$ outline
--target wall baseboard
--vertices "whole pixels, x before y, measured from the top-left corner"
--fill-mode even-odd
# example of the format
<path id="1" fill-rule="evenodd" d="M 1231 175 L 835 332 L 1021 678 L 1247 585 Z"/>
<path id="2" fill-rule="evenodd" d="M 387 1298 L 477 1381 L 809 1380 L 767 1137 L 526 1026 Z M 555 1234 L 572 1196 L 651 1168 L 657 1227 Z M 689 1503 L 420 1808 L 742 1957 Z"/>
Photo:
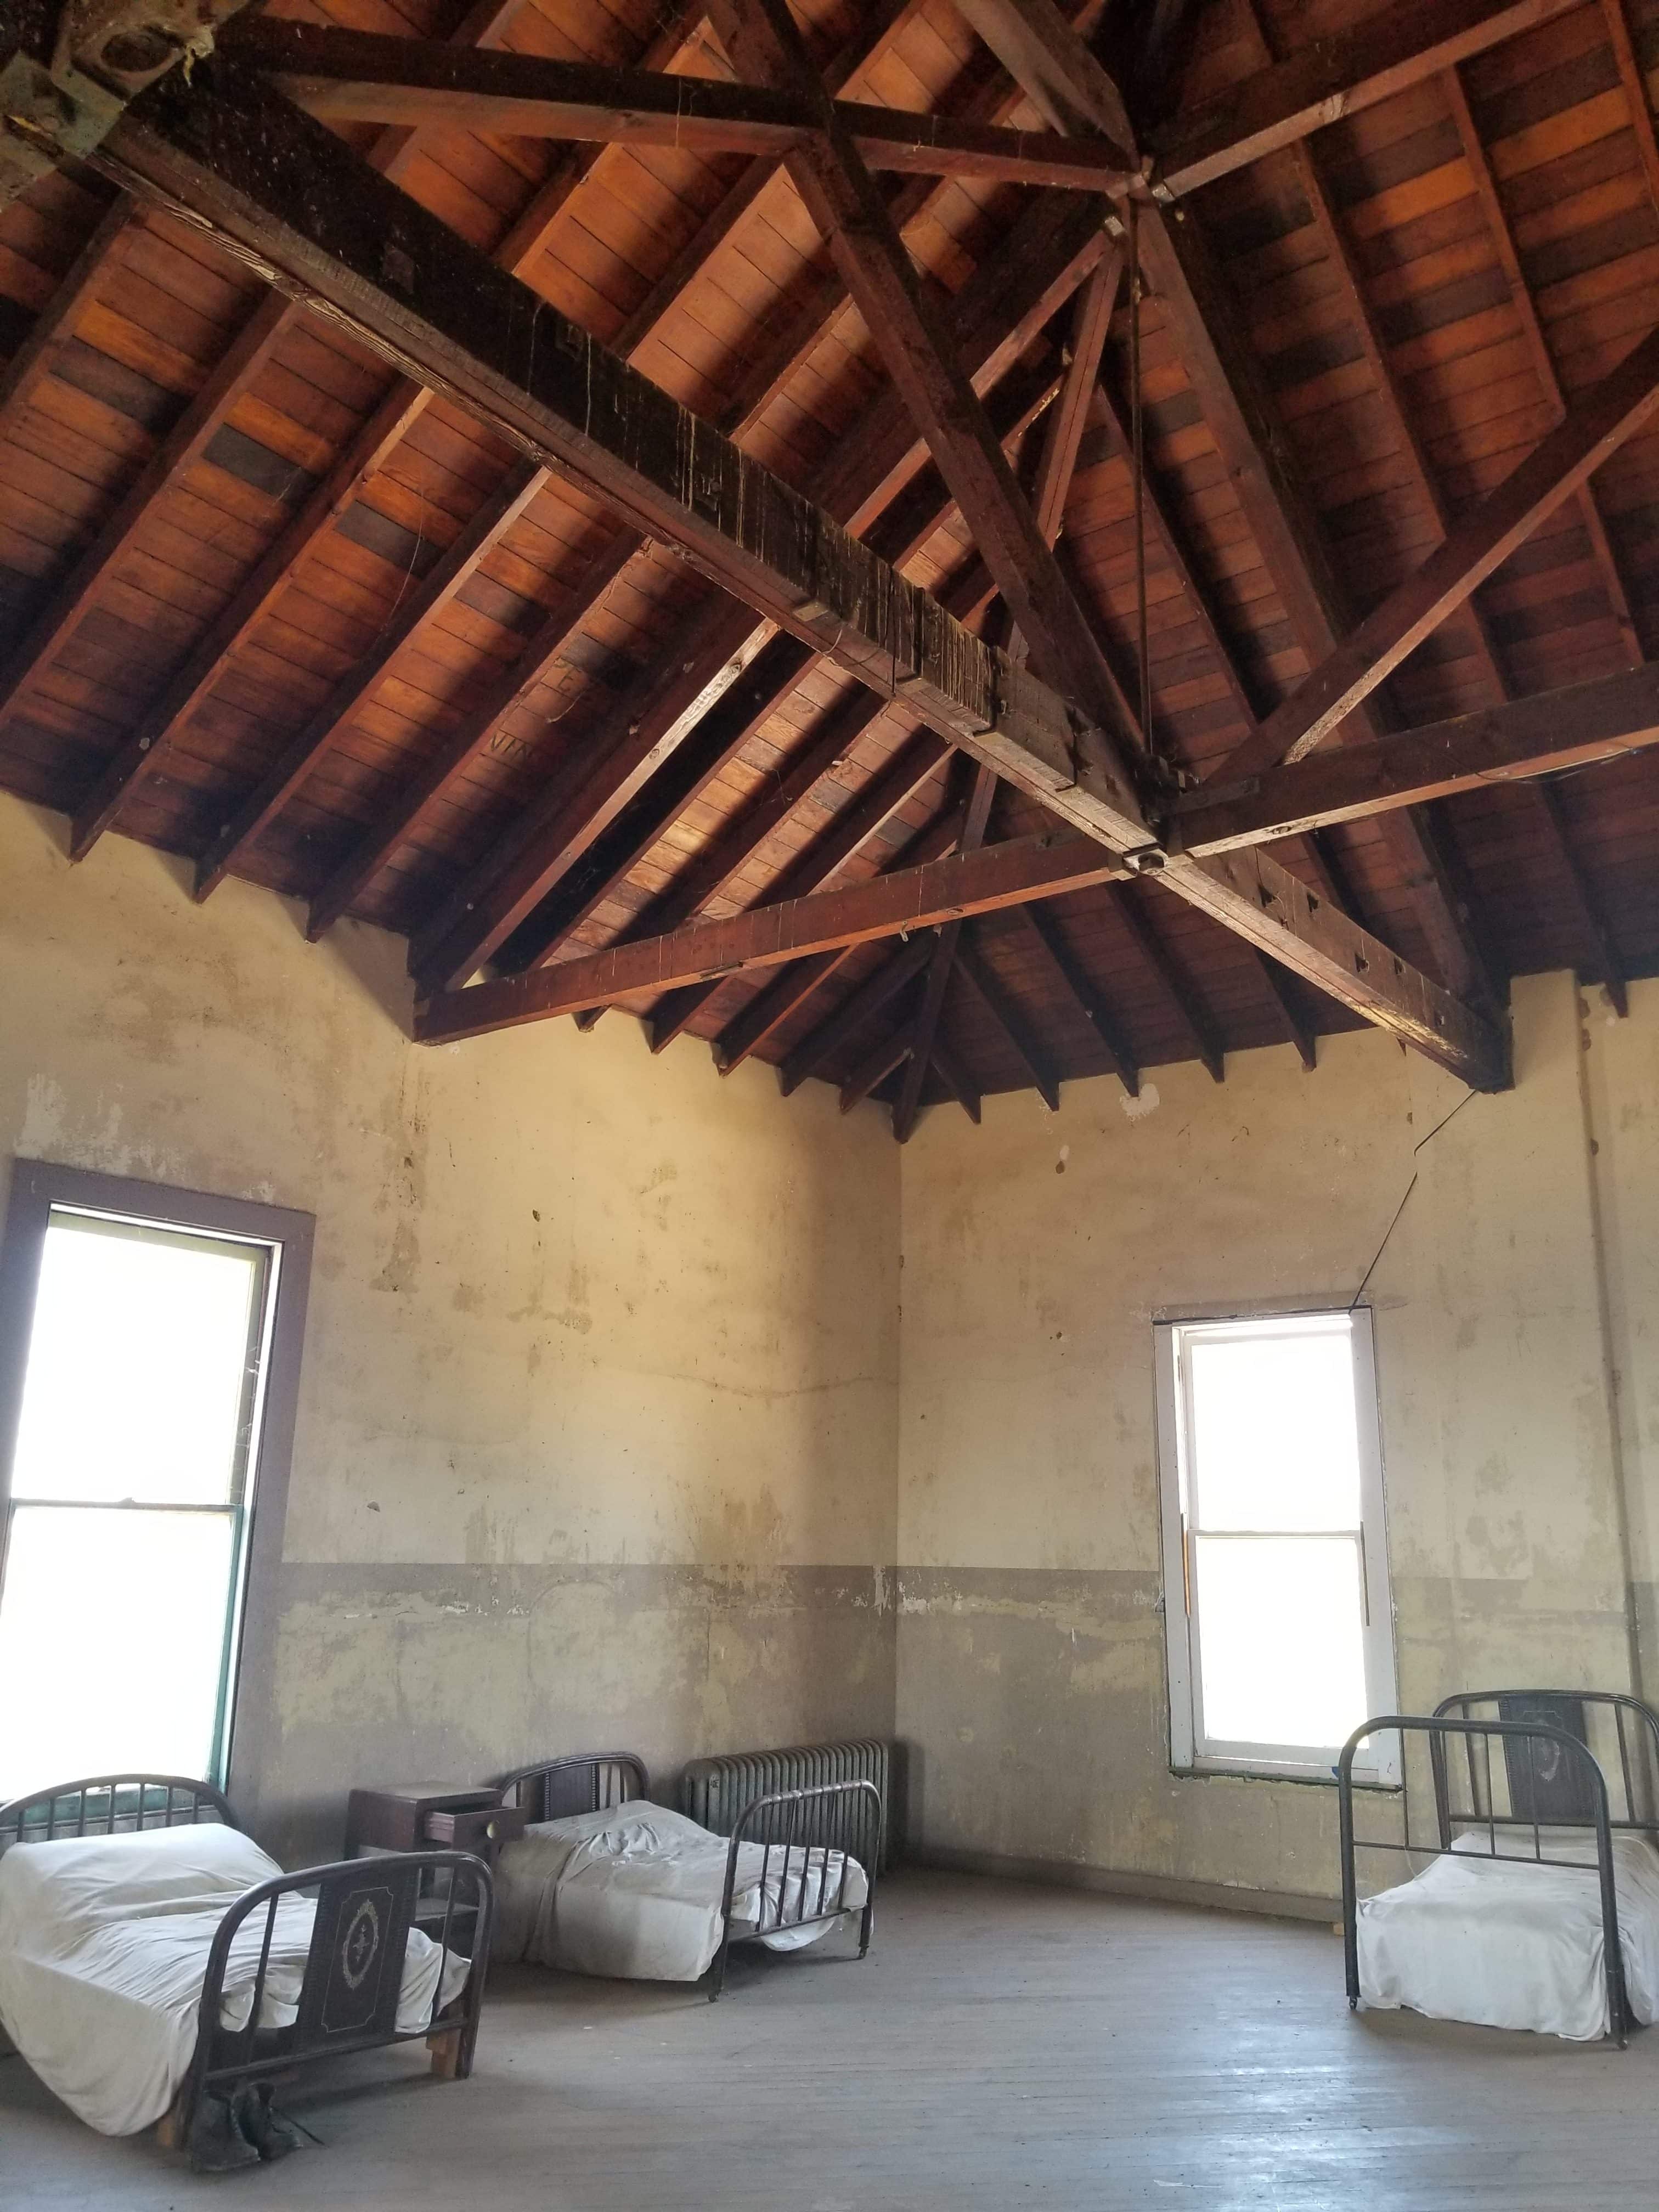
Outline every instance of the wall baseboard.
<path id="1" fill-rule="evenodd" d="M 1341 1918 L 1340 1899 L 1239 1887 L 1073 1863 L 1025 1858 L 969 1850 L 938 1847 L 908 1850 L 903 1865 L 971 1874 L 1028 1884 L 1127 1896 L 1141 1899 L 1331 1924 Z"/>

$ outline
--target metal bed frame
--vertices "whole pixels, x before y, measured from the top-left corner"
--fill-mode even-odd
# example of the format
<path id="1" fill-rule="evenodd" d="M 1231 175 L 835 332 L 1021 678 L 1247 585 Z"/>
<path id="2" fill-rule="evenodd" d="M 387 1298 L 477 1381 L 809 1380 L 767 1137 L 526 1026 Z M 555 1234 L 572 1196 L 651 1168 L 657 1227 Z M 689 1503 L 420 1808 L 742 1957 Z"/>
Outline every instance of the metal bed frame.
<path id="1" fill-rule="evenodd" d="M 884 1800 L 875 1783 L 865 1778 L 770 1793 L 750 1801 L 737 1815 L 729 1839 L 721 1904 L 722 1930 L 708 1994 L 711 2003 L 723 1993 L 732 1946 L 844 1916 L 848 1859 L 857 1857 L 866 1875 L 866 1896 L 860 1912 L 859 1958 L 866 1957 L 873 1930 L 876 1883 L 884 1826 Z M 645 1762 L 631 1753 L 600 1753 L 563 1757 L 515 1770 L 498 1784 L 502 1805 L 522 1806 L 532 1820 L 549 1820 L 581 1812 L 605 1810 L 649 1793 Z M 734 1927 L 733 1909 L 742 1845 L 757 1844 L 763 1851 L 757 1925 Z M 779 1852 L 777 1900 L 769 1917 L 766 1889 Z M 841 1854 L 838 1872 L 830 1864 L 836 1853 Z"/>
<path id="2" fill-rule="evenodd" d="M 168 2147 L 185 2147 L 204 2096 L 222 2094 L 315 2060 L 425 2039 L 438 2079 L 465 2078 L 471 2071 L 489 1951 L 494 1892 L 489 1868 L 471 1853 L 425 1850 L 343 1861 L 277 1875 L 245 1892 L 228 1905 L 215 1933 L 205 1965 L 195 2051 L 183 2086 L 158 2130 Z M 128 1774 L 61 1784 L 0 1807 L 0 1850 L 75 1837 L 127 1834 L 212 1820 L 234 1828 L 241 1826 L 223 1794 L 207 1784 L 170 1777 Z M 279 1903 L 302 1893 L 315 1896 L 315 1915 L 293 2025 L 275 2030 L 259 2027 Z M 441 1956 L 429 2014 L 417 2028 L 400 2030 L 397 2020 L 408 1936 L 419 1924 L 444 1953 L 463 1950 L 451 1937 L 469 1922 L 471 1970 L 462 1990 L 445 2006 Z M 222 2024 L 225 1978 L 236 1933 L 263 1911 L 264 1926 L 246 2024 L 236 2030 Z"/>
<path id="3" fill-rule="evenodd" d="M 1342 1748 L 1337 1766 L 1346 1982 L 1350 2010 L 1360 2003 L 1356 1851 L 1392 1851 L 1415 1859 L 1451 1855 L 1455 1828 L 1486 1830 L 1487 1850 L 1459 1856 L 1558 1868 L 1597 1876 L 1602 1921 L 1609 2040 L 1624 2049 L 1630 2024 L 1612 1849 L 1613 1833 L 1630 1831 L 1659 1838 L 1659 1820 L 1653 1817 L 1659 1780 L 1659 1714 L 1639 1699 L 1620 1693 L 1587 1691 L 1504 1690 L 1456 1692 L 1443 1700 L 1432 1715 L 1384 1715 L 1367 1720 Z M 1355 1838 L 1352 1765 L 1357 1750 L 1371 1736 L 1397 1730 L 1403 1753 L 1408 1735 L 1425 1738 L 1433 1790 L 1437 1844 L 1404 1842 Z M 1624 1817 L 1613 1814 L 1607 1775 L 1590 1743 L 1586 1709 L 1612 1713 Z M 1593 1831 L 1596 1848 L 1595 1863 L 1550 1856 L 1542 1844 L 1545 1826 Z M 1508 1810 L 1499 1810 L 1491 1747 L 1495 1737 L 1503 1749 L 1501 1773 Z M 1632 1760 L 1626 1719 L 1644 1730 L 1646 1761 Z M 1454 1789 L 1455 1769 L 1447 1754 L 1457 1742 L 1462 1745 L 1462 1794 Z M 1530 1830 L 1532 1850 L 1499 1850 L 1499 1831 L 1506 1843 Z M 1648 1816 L 1638 1810 L 1637 1770 L 1644 1764 L 1642 1797 Z M 1497 1708 L 1491 1717 L 1476 1717 L 1481 1707 Z"/>

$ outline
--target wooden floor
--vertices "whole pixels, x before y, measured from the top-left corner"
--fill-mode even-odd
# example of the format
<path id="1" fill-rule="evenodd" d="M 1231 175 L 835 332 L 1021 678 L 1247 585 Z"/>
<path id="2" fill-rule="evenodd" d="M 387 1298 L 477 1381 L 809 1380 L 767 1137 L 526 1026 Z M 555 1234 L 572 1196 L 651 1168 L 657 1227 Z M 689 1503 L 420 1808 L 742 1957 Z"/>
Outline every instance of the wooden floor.
<path id="1" fill-rule="evenodd" d="M 1653 2199 L 1659 2033 L 1639 2033 L 1627 2052 L 1346 2011 L 1337 1940 L 1320 1928 L 939 1876 L 907 1875 L 888 1886 L 871 1960 L 744 1958 L 726 2000 L 712 2008 L 695 1991 L 511 1972 L 496 1982 L 470 2084 L 432 2085 L 409 2053 L 380 2053 L 349 2080 L 287 2101 L 323 2142 L 276 2168 L 216 2184 L 194 2179 L 149 2142 L 100 2140 L 76 2123 L 13 2058 L 0 2065 L 0 2206 L 168 2209 L 217 2190 L 252 2204 L 362 2212 L 476 2203 L 488 2212 L 898 2212 L 932 2208 L 1344 2208 L 1344 2212 L 1648 2206 Z"/>

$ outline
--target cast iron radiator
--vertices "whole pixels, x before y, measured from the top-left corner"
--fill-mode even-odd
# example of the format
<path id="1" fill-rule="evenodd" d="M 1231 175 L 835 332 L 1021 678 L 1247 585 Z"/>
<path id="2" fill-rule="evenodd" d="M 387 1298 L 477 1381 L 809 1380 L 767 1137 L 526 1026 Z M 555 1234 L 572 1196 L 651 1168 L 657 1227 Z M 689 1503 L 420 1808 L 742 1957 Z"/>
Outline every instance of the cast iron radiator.
<path id="1" fill-rule="evenodd" d="M 884 1868 L 890 1859 L 892 1826 L 890 1804 L 890 1747 L 882 1741 L 860 1740 L 709 1758 L 691 1762 L 683 1771 L 680 1784 L 680 1810 L 713 1832 L 728 1836 L 741 1809 L 755 1799 L 775 1792 L 856 1780 L 872 1781 L 881 1793 L 883 1806 L 890 1810 L 878 1848 L 872 1838 L 854 1845 L 854 1856 Z"/>

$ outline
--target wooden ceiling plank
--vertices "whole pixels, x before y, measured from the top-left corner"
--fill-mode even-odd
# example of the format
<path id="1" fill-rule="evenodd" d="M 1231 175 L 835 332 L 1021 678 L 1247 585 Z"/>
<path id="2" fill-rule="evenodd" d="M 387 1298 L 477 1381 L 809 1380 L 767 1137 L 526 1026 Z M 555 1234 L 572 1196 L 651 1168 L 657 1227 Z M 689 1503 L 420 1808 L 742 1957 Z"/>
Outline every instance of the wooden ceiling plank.
<path id="1" fill-rule="evenodd" d="M 1559 422 L 1565 422 L 1568 410 L 1551 350 L 1528 284 L 1493 172 L 1458 71 L 1453 67 L 1442 79 L 1471 178 L 1546 399 Z M 1580 487 L 1578 503 L 1628 663 L 1635 666 L 1644 658 L 1626 582 L 1592 487 L 1586 479 Z M 1576 417 L 1589 395 L 1575 395 L 1572 416 Z"/>
<path id="2" fill-rule="evenodd" d="M 801 750 L 769 778 L 715 833 L 708 844 L 645 906 L 618 941 L 664 933 L 703 910 L 773 832 L 804 802 L 817 782 L 842 762 L 844 755 L 885 708 L 884 702 L 867 693 L 856 693 L 840 708 L 827 714 Z M 605 1009 L 586 1010 L 574 1018 L 578 1027 L 586 1030 L 598 1024 Z"/>
<path id="3" fill-rule="evenodd" d="M 222 61 L 199 67 L 190 88 L 164 82 L 103 142 L 96 162 L 119 185 L 149 191 L 263 264 L 374 347 L 453 389 L 507 437 L 684 550 L 696 565 L 874 688 L 897 687 L 917 717 L 1108 848 L 1142 848 L 1146 824 L 1118 769 L 1077 743 L 1081 713 L 965 633 L 792 492 L 491 265 L 441 222 L 382 183 L 345 145 Z M 1170 887 L 1358 1012 L 1488 1086 L 1508 1080 L 1508 1052 L 1493 1025 L 1407 966 L 1325 909 L 1316 916 L 1261 855 L 1170 866 Z"/>
<path id="4" fill-rule="evenodd" d="M 1094 1032 L 1129 1097 L 1139 1096 L 1140 1071 L 1132 1049 L 1115 1018 L 1072 950 L 1057 920 L 1040 904 L 1033 903 L 1018 910 L 1019 917 L 1057 975 L 1073 1002 Z"/>
<path id="5" fill-rule="evenodd" d="M 812 141 L 820 125 L 816 112 L 795 89 L 622 68 L 264 16 L 248 18 L 242 35 L 225 41 L 226 52 L 267 73 L 271 83 L 313 116 L 331 125 L 369 121 L 407 128 L 666 149 L 702 157 L 735 153 L 777 161 Z M 869 169 L 1103 193 L 1124 187 L 1134 172 L 1121 146 L 1106 139 L 1012 130 L 855 101 L 835 100 L 834 118 Z"/>
<path id="6" fill-rule="evenodd" d="M 1022 838 L 873 878 L 862 883 L 718 920 L 695 922 L 664 938 L 604 951 L 546 968 L 431 996 L 422 1001 L 416 1028 L 422 1041 L 478 1034 L 650 990 L 665 991 L 684 982 L 710 980 L 884 937 L 927 932 L 948 920 L 1112 881 L 1123 866 L 1094 840 L 1062 830 L 1052 836 Z"/>
<path id="7" fill-rule="evenodd" d="M 490 746 L 506 720 L 556 667 L 609 588 L 633 558 L 640 543 L 630 532 L 622 532 L 602 549 L 580 582 L 566 593 L 527 639 L 518 657 L 493 677 L 450 736 L 442 739 L 312 896 L 306 933 L 315 942 L 351 907 L 412 834 L 432 806 Z"/>
<path id="8" fill-rule="evenodd" d="M 523 514 L 545 482 L 543 471 L 521 466 L 513 470 L 494 496 L 486 500 L 421 582 L 402 599 L 368 653 L 350 668 L 312 719 L 297 732 L 196 860 L 192 896 L 203 901 L 238 866 L 257 840 L 377 690 L 394 660 L 423 625 L 450 605 L 482 562 Z"/>
<path id="9" fill-rule="evenodd" d="M 921 1087 L 927 1072 L 957 951 L 962 924 L 950 921 L 941 927 L 927 975 L 921 1007 L 915 1020 L 912 1048 L 893 1114 L 894 1135 L 902 1145 L 913 1133 L 920 1109 Z M 964 853 L 977 850 L 983 842 L 998 783 L 993 772 L 981 765 L 975 772 L 958 848 Z"/>
<path id="10" fill-rule="evenodd" d="M 1192 1052 L 1217 1085 L 1225 1081 L 1224 1049 L 1207 1017 L 1196 1004 L 1189 984 L 1176 966 L 1159 933 L 1151 924 L 1137 900 L 1121 889 L 1114 895 L 1113 908 L 1192 1048 Z"/>
<path id="11" fill-rule="evenodd" d="M 1202 785 L 1176 801 L 1172 844 L 1192 854 L 1208 855 L 1370 818 L 1386 811 L 1434 803 L 1495 783 L 1516 782 L 1587 768 L 1659 744 L 1659 665 L 1647 665 L 1515 700 L 1366 744 L 1320 750 L 1295 763 L 1234 786 Z"/>
<path id="12" fill-rule="evenodd" d="M 1024 1068 L 1030 1084 L 1051 1113 L 1060 1110 L 1060 1076 L 1007 992 L 988 966 L 971 934 L 965 934 L 957 945 L 956 969 L 966 980 Z"/>
<path id="13" fill-rule="evenodd" d="M 1345 637 L 1212 774 L 1222 783 L 1301 759 L 1345 720 L 1413 649 L 1622 443 L 1659 414 L 1659 327 L 1656 327 L 1606 378 L 1577 399 L 1573 410 L 1480 503 L 1462 517 L 1425 562 Z"/>
<path id="14" fill-rule="evenodd" d="M 848 999 L 802 1040 L 781 1062 L 779 1072 L 781 1091 L 787 1097 L 815 1074 L 929 963 L 933 949 L 934 933 L 930 930 L 914 937 L 871 974 Z"/>
<path id="15" fill-rule="evenodd" d="M 71 563 L 53 594 L 0 667 L 0 726 L 8 720 L 85 617 L 112 568 L 127 556 L 161 495 L 200 457 L 270 353 L 291 317 L 287 301 L 269 294 L 246 322 L 174 424 Z"/>
<path id="16" fill-rule="evenodd" d="M 1602 0 L 1602 12 L 1620 82 L 1630 109 L 1632 126 L 1649 193 L 1656 210 L 1659 210 L 1659 140 L 1647 90 L 1645 76 L 1634 45 L 1626 0 Z"/>
<path id="17" fill-rule="evenodd" d="M 138 211 L 133 200 L 121 193 L 106 208 L 0 374 L 0 437 L 5 436 L 27 408 L 42 382 L 52 374 L 73 336 L 82 312 L 120 268 Z"/>
<path id="18" fill-rule="evenodd" d="M 448 38 L 453 46 L 488 47 L 497 44 L 527 0 L 477 0 L 465 10 Z M 404 173 L 419 148 L 423 134 L 418 126 L 387 125 L 375 143 L 369 157 L 383 174 L 395 177 Z"/>
<path id="19" fill-rule="evenodd" d="M 933 1042 L 932 1058 L 933 1066 L 971 1121 L 977 1126 L 982 1121 L 981 1094 L 973 1084 L 960 1060 L 942 1037 L 936 1036 Z"/>
<path id="20" fill-rule="evenodd" d="M 364 483 L 382 466 L 410 425 L 409 386 L 400 379 L 343 450 L 334 465 L 260 557 L 169 679 L 162 693 L 145 708 L 133 733 L 100 771 L 75 811 L 70 838 L 70 858 L 83 860 L 99 837 L 112 826 L 125 801 L 149 775 L 166 768 L 172 739 L 220 679 L 231 660 L 290 582 L 295 565 L 356 499 Z"/>
<path id="21" fill-rule="evenodd" d="M 881 825 L 876 817 L 884 801 L 904 779 L 902 754 L 887 777 L 878 780 L 769 890 L 763 902 L 769 905 L 828 888 L 837 872 Z M 794 1010 L 836 971 L 844 956 L 836 953 L 818 975 L 808 975 L 811 962 L 798 963 L 738 1012 L 713 1041 L 712 1048 L 718 1071 L 727 1074 L 759 1048 Z M 949 802 L 933 822 L 888 856 L 876 872 L 884 875 L 942 858 L 956 848 L 964 817 L 961 807 Z M 672 993 L 652 1012 L 653 1049 L 672 1032 L 678 1033 L 720 985 L 699 986 L 694 994 Z M 880 817 L 884 821 L 920 787 L 926 776 L 909 781 L 902 798 Z"/>
<path id="22" fill-rule="evenodd" d="M 562 868 L 583 854 L 592 840 L 578 844 L 568 808 L 547 812 L 532 838 L 518 824 L 507 851 L 485 854 L 410 948 L 414 971 L 427 988 L 458 982 L 498 949 L 555 888 Z M 747 733 L 726 744 L 719 731 L 709 739 L 684 711 L 684 697 L 694 694 L 717 710 L 723 677 L 764 641 L 765 630 L 747 611 L 713 601 L 709 636 L 690 646 L 699 665 L 687 672 L 672 654 L 665 685 L 677 747 L 696 743 L 700 775 L 688 789 L 665 763 L 667 746 L 654 694 L 627 717 L 629 727 L 611 767 L 637 782 L 644 758 L 671 781 L 654 817 L 660 836 L 701 785 L 724 766 Z M 1024 229 L 986 260 L 952 311 L 951 321 L 969 374 L 980 374 L 987 359 L 1006 358 L 1006 333 L 994 317 L 994 302 L 1006 299 L 1020 345 L 1027 344 L 1046 320 L 1057 284 L 1072 286 L 1103 249 L 1096 228 L 1073 223 L 1039 242 Z M 914 442 L 914 429 L 902 409 L 877 404 L 860 437 L 833 455 L 808 491 L 841 520 L 872 519 L 898 482 L 896 469 Z M 636 865 L 642 848 L 621 853 L 607 879 L 594 884 L 592 900 L 534 953 L 538 961 L 554 956 L 562 938 Z M 810 674 L 820 656 L 797 646 L 796 685 Z M 595 806 L 608 803 L 605 771 L 600 769 L 593 787 Z"/>
<path id="23" fill-rule="evenodd" d="M 1353 626 L 1352 607 L 1333 567 L 1320 524 L 1257 362 L 1238 328 L 1234 307 L 1213 256 L 1192 220 L 1176 225 L 1154 206 L 1146 210 L 1139 231 L 1142 252 L 1172 325 L 1190 384 L 1234 485 L 1248 525 L 1298 642 L 1312 664 L 1317 664 Z M 1490 973 L 1480 942 L 1459 904 L 1435 826 L 1426 817 L 1403 813 L 1386 830 L 1389 848 L 1449 989 L 1473 1004 L 1489 1009 L 1503 1003 L 1499 980 Z M 1372 736 L 1393 725 L 1386 697 L 1376 693 L 1356 714 L 1346 738 Z"/>
<path id="24" fill-rule="evenodd" d="M 732 58 L 754 80 L 783 86 L 811 106 L 819 129 L 787 157 L 787 170 L 952 493 L 1018 625 L 1050 681 L 1063 684 L 1096 720 L 1090 738 L 1099 768 L 1132 793 L 1131 770 L 1114 725 L 1118 708 L 1109 676 L 958 357 L 945 323 L 928 297 L 855 145 L 817 81 L 799 30 L 784 0 L 714 0 L 712 16 Z"/>
<path id="25" fill-rule="evenodd" d="M 1141 135 L 1152 157 L 1154 190 L 1172 199 L 1192 191 L 1348 115 L 1356 114 L 1575 8 L 1580 0 L 1398 0 L 1350 28 L 1316 40 L 1290 58 Z"/>
<path id="26" fill-rule="evenodd" d="M 399 378 L 292 521 L 285 526 L 143 716 L 137 727 L 94 778 L 77 808 L 71 825 L 70 858 L 82 860 L 114 822 L 132 790 L 167 763 L 173 737 L 213 687 L 264 613 L 287 586 L 290 571 L 345 510 L 370 477 L 377 472 L 432 396 L 425 386 Z M 419 131 L 384 131 L 367 158 L 381 176 L 396 184 L 405 176 L 422 148 Z M 487 1 L 466 12 L 453 37 L 456 44 L 497 35 L 523 0 Z M 304 314 L 301 307 L 277 296 L 272 345 Z"/>
<path id="27" fill-rule="evenodd" d="M 725 244 L 780 171 L 777 161 L 763 157 L 749 164 L 647 291 L 612 342 L 616 349 L 627 356 L 642 337 L 652 330 L 719 248 Z M 832 93 L 840 93 L 852 78 L 884 53 L 921 4 L 921 0 L 884 0 L 868 19 L 823 66 L 823 82 Z"/>
<path id="28" fill-rule="evenodd" d="M 845 1115 L 868 1097 L 871 1092 L 902 1063 L 908 1072 L 916 1057 L 917 1016 L 911 1015 L 868 1052 L 840 1087 L 840 1111 Z"/>

